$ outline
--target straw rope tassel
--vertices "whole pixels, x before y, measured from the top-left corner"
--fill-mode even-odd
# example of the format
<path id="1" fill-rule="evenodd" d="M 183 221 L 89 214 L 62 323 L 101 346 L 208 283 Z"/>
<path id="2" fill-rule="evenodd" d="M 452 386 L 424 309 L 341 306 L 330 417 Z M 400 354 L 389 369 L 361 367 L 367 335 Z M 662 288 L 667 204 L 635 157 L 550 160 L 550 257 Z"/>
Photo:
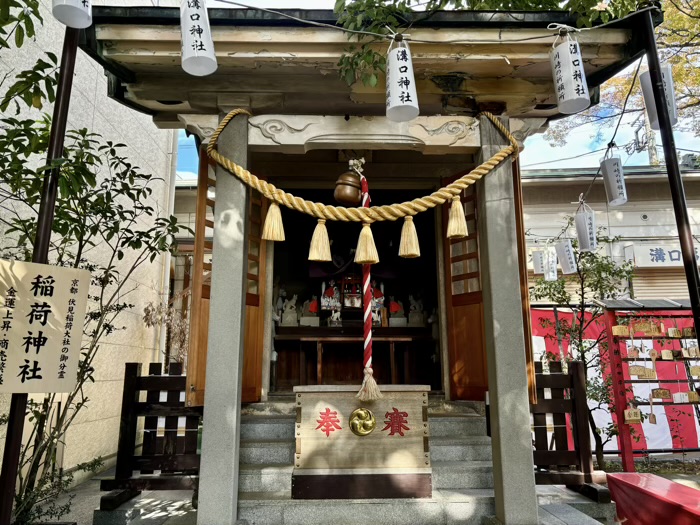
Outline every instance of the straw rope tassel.
<path id="1" fill-rule="evenodd" d="M 359 238 L 354 260 L 356 263 L 369 265 L 378 263 L 379 259 L 378 254 L 369 222 L 364 222 Z"/>
<path id="2" fill-rule="evenodd" d="M 285 241 L 285 236 L 281 214 L 281 210 L 276 202 L 272 202 L 268 210 L 263 229 L 262 236 L 262 240 L 277 241 Z"/>
<path id="3" fill-rule="evenodd" d="M 399 256 L 405 258 L 415 258 L 420 257 L 420 248 L 416 228 L 412 216 L 405 217 L 402 229 L 399 251 Z"/>
<path id="4" fill-rule="evenodd" d="M 455 181 L 423 197 L 400 203 L 366 208 L 362 207 L 347 208 L 327 205 L 306 200 L 286 192 L 263 180 L 219 153 L 216 148 L 219 136 L 231 120 L 238 114 L 251 114 L 243 109 L 234 109 L 226 115 L 212 135 L 206 152 L 212 159 L 247 185 L 261 193 L 264 197 L 276 203 L 317 218 L 327 220 L 361 222 L 392 221 L 426 211 L 447 202 L 460 195 L 463 190 L 484 177 L 508 158 L 518 156 L 519 148 L 517 141 L 509 131 L 498 119 L 488 112 L 482 112 L 510 143 L 484 162 Z"/>
<path id="5" fill-rule="evenodd" d="M 462 205 L 460 196 L 458 195 L 453 198 L 449 213 L 447 233 L 447 238 L 450 239 L 456 238 L 457 239 L 466 237 L 468 234 L 466 219 L 464 209 Z"/>
<path id="6" fill-rule="evenodd" d="M 357 396 L 361 401 L 373 401 L 381 398 L 382 395 L 373 376 L 372 361 L 372 317 L 371 313 L 373 296 L 373 292 L 370 285 L 371 279 L 371 264 L 363 264 L 363 297 L 364 315 L 363 319 L 364 347 L 363 361 L 364 375 L 363 381 Z M 361 174 L 362 198 L 362 207 L 370 207 L 370 202 L 368 184 L 365 177 Z M 371 232 L 369 225 L 365 225 L 362 229 Z"/>
<path id="7" fill-rule="evenodd" d="M 310 246 L 308 260 L 313 261 L 331 261 L 332 257 L 330 247 L 330 242 L 327 230 L 325 219 L 319 219 L 313 234 Z"/>

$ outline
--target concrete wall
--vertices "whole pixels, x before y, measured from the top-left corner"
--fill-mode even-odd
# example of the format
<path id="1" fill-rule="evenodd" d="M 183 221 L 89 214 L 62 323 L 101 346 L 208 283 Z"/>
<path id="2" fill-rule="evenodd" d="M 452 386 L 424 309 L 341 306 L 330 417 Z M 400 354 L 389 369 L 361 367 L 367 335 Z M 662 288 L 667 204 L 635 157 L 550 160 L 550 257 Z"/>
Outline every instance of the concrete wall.
<path id="1" fill-rule="evenodd" d="M 602 182 L 595 184 L 589 195 L 587 202 L 596 213 L 596 219 L 598 227 L 606 227 L 608 236 L 621 238 L 612 247 L 611 255 L 620 259 L 624 256 L 624 246 L 643 240 L 670 240 L 677 239 L 677 231 L 668 182 L 661 180 L 652 181 L 631 180 L 627 181 L 628 201 L 625 205 L 617 207 L 608 207 Z M 523 194 L 524 198 L 525 227 L 529 232 L 528 247 L 532 248 L 537 245 L 537 240 L 544 242 L 547 238 L 557 236 L 566 221 L 565 216 L 575 214 L 579 194 L 587 190 L 590 180 L 583 183 L 560 181 L 525 181 Z M 695 173 L 684 181 L 691 225 L 695 235 L 700 234 L 700 184 Z"/>
<path id="2" fill-rule="evenodd" d="M 141 320 L 144 306 L 151 301 L 158 302 L 168 275 L 169 257 L 161 256 L 152 263 L 142 266 L 133 276 L 131 284 L 135 291 L 123 299 L 135 305 L 132 309 L 123 313 L 117 324 L 126 328 L 104 339 L 98 352 L 95 364 L 95 383 L 87 386 L 86 393 L 90 401 L 77 418 L 67 434 L 63 465 L 66 469 L 99 456 L 110 458 L 116 453 L 124 362 L 149 362 L 161 360 L 161 335 L 158 329 L 146 328 Z M 171 175 L 174 171 L 175 137 L 173 132 L 158 130 L 147 115 L 140 114 L 107 98 L 107 82 L 102 69 L 85 54 L 79 50 L 70 107 L 68 129 L 86 128 L 101 135 L 104 139 L 127 144 L 126 154 L 132 163 L 140 167 L 142 171 L 162 178 L 164 182 L 156 184 L 151 204 L 164 214 L 169 211 Z M 51 0 L 41 0 L 44 26 L 37 28 L 38 37 L 33 41 L 26 41 L 21 50 L 3 51 L 0 55 L 0 79 L 5 73 L 30 68 L 45 51 L 52 51 L 60 57 L 64 28 L 54 20 L 50 13 Z M 0 413 L 6 413 L 10 396 L 0 396 Z M 4 445 L 5 427 L 0 429 L 0 447 Z M 99 257 L 98 249 L 89 257 Z M 52 107 L 45 107 L 44 111 L 51 113 Z"/>

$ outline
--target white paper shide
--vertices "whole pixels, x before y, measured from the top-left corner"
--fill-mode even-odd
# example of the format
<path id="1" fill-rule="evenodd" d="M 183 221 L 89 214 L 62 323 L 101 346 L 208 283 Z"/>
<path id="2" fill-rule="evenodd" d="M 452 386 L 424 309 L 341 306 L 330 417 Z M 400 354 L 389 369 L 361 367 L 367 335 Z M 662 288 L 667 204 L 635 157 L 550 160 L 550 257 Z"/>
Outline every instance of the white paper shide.
<path id="1" fill-rule="evenodd" d="M 205 0 L 182 0 L 180 9 L 181 17 L 182 68 L 185 72 L 194 76 L 204 76 L 214 73 L 218 67 Z"/>
<path id="2" fill-rule="evenodd" d="M 646 71 L 640 75 L 640 81 L 642 89 L 644 101 L 649 121 L 650 127 L 654 130 L 660 130 L 659 120 L 653 92 L 650 72 Z M 668 63 L 661 66 L 661 74 L 668 111 L 672 127 L 676 124 L 678 119 L 677 114 L 677 108 L 675 99 L 674 84 L 671 67 Z"/>
<path id="3" fill-rule="evenodd" d="M 53 0 L 52 5 L 52 14 L 58 21 L 69 27 L 79 29 L 84 29 L 88 27 L 92 24 L 92 9 L 90 0 Z"/>
<path id="4" fill-rule="evenodd" d="M 570 239 L 566 239 L 556 243 L 555 247 L 557 256 L 564 275 L 576 273 L 578 269 L 575 255 L 572 244 Z"/>
<path id="5" fill-rule="evenodd" d="M 386 117 L 390 120 L 397 122 L 409 121 L 419 116 L 419 106 L 410 50 L 406 42 L 402 40 L 396 43 L 388 52 L 386 74 Z"/>
<path id="6" fill-rule="evenodd" d="M 90 278 L 89 271 L 38 264 L 0 260 L 0 393 L 30 393 L 71 392 L 76 383 Z"/>
<path id="7" fill-rule="evenodd" d="M 550 59 L 555 91 L 557 99 L 558 109 L 562 114 L 575 114 L 588 108 L 590 104 L 590 99 L 583 64 L 580 47 L 577 41 L 567 35 L 563 41 L 555 45 L 550 54 Z"/>

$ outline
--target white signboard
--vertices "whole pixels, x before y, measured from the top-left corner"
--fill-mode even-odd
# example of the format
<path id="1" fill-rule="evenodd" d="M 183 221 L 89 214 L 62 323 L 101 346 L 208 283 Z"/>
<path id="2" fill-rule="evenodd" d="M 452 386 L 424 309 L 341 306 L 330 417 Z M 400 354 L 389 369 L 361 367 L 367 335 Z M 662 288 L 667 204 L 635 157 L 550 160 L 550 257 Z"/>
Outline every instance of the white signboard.
<path id="1" fill-rule="evenodd" d="M 39 264 L 0 260 L 0 393 L 30 393 L 71 392 L 76 383 L 78 366 L 90 278 L 89 271 Z"/>
<path id="2" fill-rule="evenodd" d="M 682 255 L 679 241 L 652 241 L 635 243 L 633 247 L 635 267 L 642 268 L 664 268 L 683 267 Z M 700 262 L 700 256 L 697 244 L 695 247 L 695 254 L 696 262 Z"/>

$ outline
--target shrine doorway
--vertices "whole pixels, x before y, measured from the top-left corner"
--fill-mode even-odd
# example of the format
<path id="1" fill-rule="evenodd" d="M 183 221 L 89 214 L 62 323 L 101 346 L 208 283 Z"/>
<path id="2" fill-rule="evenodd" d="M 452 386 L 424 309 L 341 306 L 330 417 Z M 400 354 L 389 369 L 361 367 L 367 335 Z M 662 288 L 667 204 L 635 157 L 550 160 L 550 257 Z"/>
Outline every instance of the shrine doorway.
<path id="1" fill-rule="evenodd" d="M 273 279 L 273 307 L 280 320 L 274 328 L 270 393 L 290 393 L 293 387 L 302 384 L 359 385 L 362 381 L 362 347 L 361 266 L 353 262 L 360 227 L 353 223 L 331 222 L 327 224 L 333 261 L 323 263 L 308 261 L 309 240 L 317 223 L 313 218 L 288 210 L 282 210 L 286 241 L 275 245 Z M 429 384 L 434 392 L 443 392 L 441 361 L 436 231 L 435 211 L 417 216 L 415 223 L 421 244 L 421 258 L 401 259 L 398 252 L 402 221 L 374 223 L 372 230 L 380 261 L 371 268 L 378 308 L 374 331 L 373 360 L 375 375 L 380 384 Z M 372 205 L 390 204 L 422 196 L 426 191 L 405 189 L 397 190 L 371 189 Z M 296 195 L 312 201 L 332 202 L 332 188 L 295 190 Z M 340 300 L 339 319 L 334 319 L 330 298 L 336 291 Z M 295 303 L 294 315 L 285 311 L 285 304 Z"/>

